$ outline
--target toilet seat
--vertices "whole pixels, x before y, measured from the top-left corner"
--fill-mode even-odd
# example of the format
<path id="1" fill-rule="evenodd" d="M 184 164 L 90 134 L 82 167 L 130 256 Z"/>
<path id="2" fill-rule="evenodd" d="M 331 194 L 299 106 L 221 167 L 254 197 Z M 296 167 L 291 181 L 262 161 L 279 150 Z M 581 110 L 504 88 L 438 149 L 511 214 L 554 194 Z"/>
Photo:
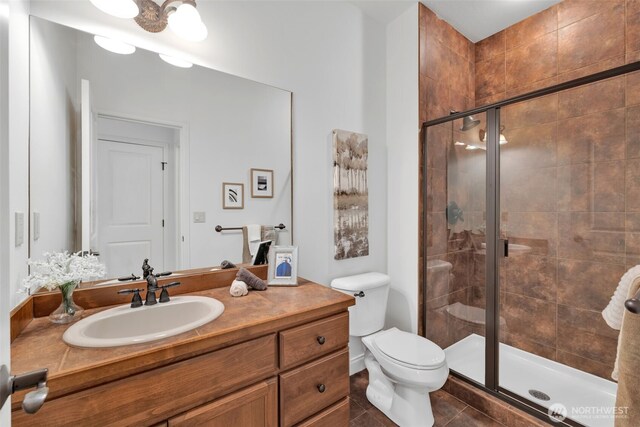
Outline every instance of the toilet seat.
<path id="1" fill-rule="evenodd" d="M 408 368 L 420 370 L 435 370 L 445 365 L 445 353 L 439 346 L 425 338 L 417 335 L 392 328 L 377 335 L 374 340 L 376 346 L 385 357 L 389 358 L 392 362 Z"/>

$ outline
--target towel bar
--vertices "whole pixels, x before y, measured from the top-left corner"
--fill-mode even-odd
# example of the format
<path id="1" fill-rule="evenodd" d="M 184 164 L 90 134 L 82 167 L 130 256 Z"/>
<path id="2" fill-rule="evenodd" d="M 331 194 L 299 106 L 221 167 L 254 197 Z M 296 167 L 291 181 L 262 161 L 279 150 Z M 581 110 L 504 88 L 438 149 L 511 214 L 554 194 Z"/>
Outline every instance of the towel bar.
<path id="1" fill-rule="evenodd" d="M 242 230 L 243 227 L 223 227 L 219 225 L 215 226 L 215 231 L 218 232 L 233 230 Z M 285 224 L 280 223 L 280 224 L 273 227 L 276 229 L 282 230 L 286 228 Z"/>
<path id="2" fill-rule="evenodd" d="M 635 314 L 640 314 L 640 291 L 638 291 L 634 297 L 629 299 L 625 301 L 625 306 L 627 310 Z"/>

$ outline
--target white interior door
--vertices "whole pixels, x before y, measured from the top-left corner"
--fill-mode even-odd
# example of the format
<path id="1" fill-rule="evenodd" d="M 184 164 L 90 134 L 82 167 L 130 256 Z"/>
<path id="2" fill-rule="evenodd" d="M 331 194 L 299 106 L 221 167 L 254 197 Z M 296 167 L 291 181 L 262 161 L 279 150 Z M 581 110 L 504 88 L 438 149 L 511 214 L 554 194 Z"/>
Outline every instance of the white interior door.
<path id="1" fill-rule="evenodd" d="M 99 139 L 97 143 L 96 206 L 97 247 L 102 262 L 106 265 L 108 276 L 122 276 L 134 273 L 139 275 L 143 259 L 148 257 L 156 272 L 164 271 L 163 212 L 164 202 L 163 198 L 164 190 L 162 166 L 164 159 L 164 151 L 162 147 L 111 141 Z"/>

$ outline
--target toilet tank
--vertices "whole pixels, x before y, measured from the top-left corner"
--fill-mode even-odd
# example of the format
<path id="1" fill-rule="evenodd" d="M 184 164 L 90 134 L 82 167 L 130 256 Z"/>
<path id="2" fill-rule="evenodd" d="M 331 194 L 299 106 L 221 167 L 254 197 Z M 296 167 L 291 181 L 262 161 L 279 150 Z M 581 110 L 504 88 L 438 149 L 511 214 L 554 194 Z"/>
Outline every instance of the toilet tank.
<path id="1" fill-rule="evenodd" d="M 373 272 L 333 279 L 331 283 L 331 288 L 356 297 L 356 305 L 349 308 L 349 325 L 350 323 L 349 334 L 352 336 L 363 336 L 368 335 L 383 329 L 384 325 L 390 280 L 389 276 L 381 273 Z"/>

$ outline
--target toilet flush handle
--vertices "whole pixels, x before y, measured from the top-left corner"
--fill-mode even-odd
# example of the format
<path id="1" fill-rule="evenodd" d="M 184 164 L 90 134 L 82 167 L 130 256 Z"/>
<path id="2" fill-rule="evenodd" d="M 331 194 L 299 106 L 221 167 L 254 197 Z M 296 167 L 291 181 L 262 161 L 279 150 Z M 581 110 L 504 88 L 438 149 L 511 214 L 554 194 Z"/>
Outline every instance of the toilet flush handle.
<path id="1" fill-rule="evenodd" d="M 357 293 L 352 294 L 355 296 L 353 297 L 365 297 L 365 295 L 364 291 L 361 291 Z"/>

